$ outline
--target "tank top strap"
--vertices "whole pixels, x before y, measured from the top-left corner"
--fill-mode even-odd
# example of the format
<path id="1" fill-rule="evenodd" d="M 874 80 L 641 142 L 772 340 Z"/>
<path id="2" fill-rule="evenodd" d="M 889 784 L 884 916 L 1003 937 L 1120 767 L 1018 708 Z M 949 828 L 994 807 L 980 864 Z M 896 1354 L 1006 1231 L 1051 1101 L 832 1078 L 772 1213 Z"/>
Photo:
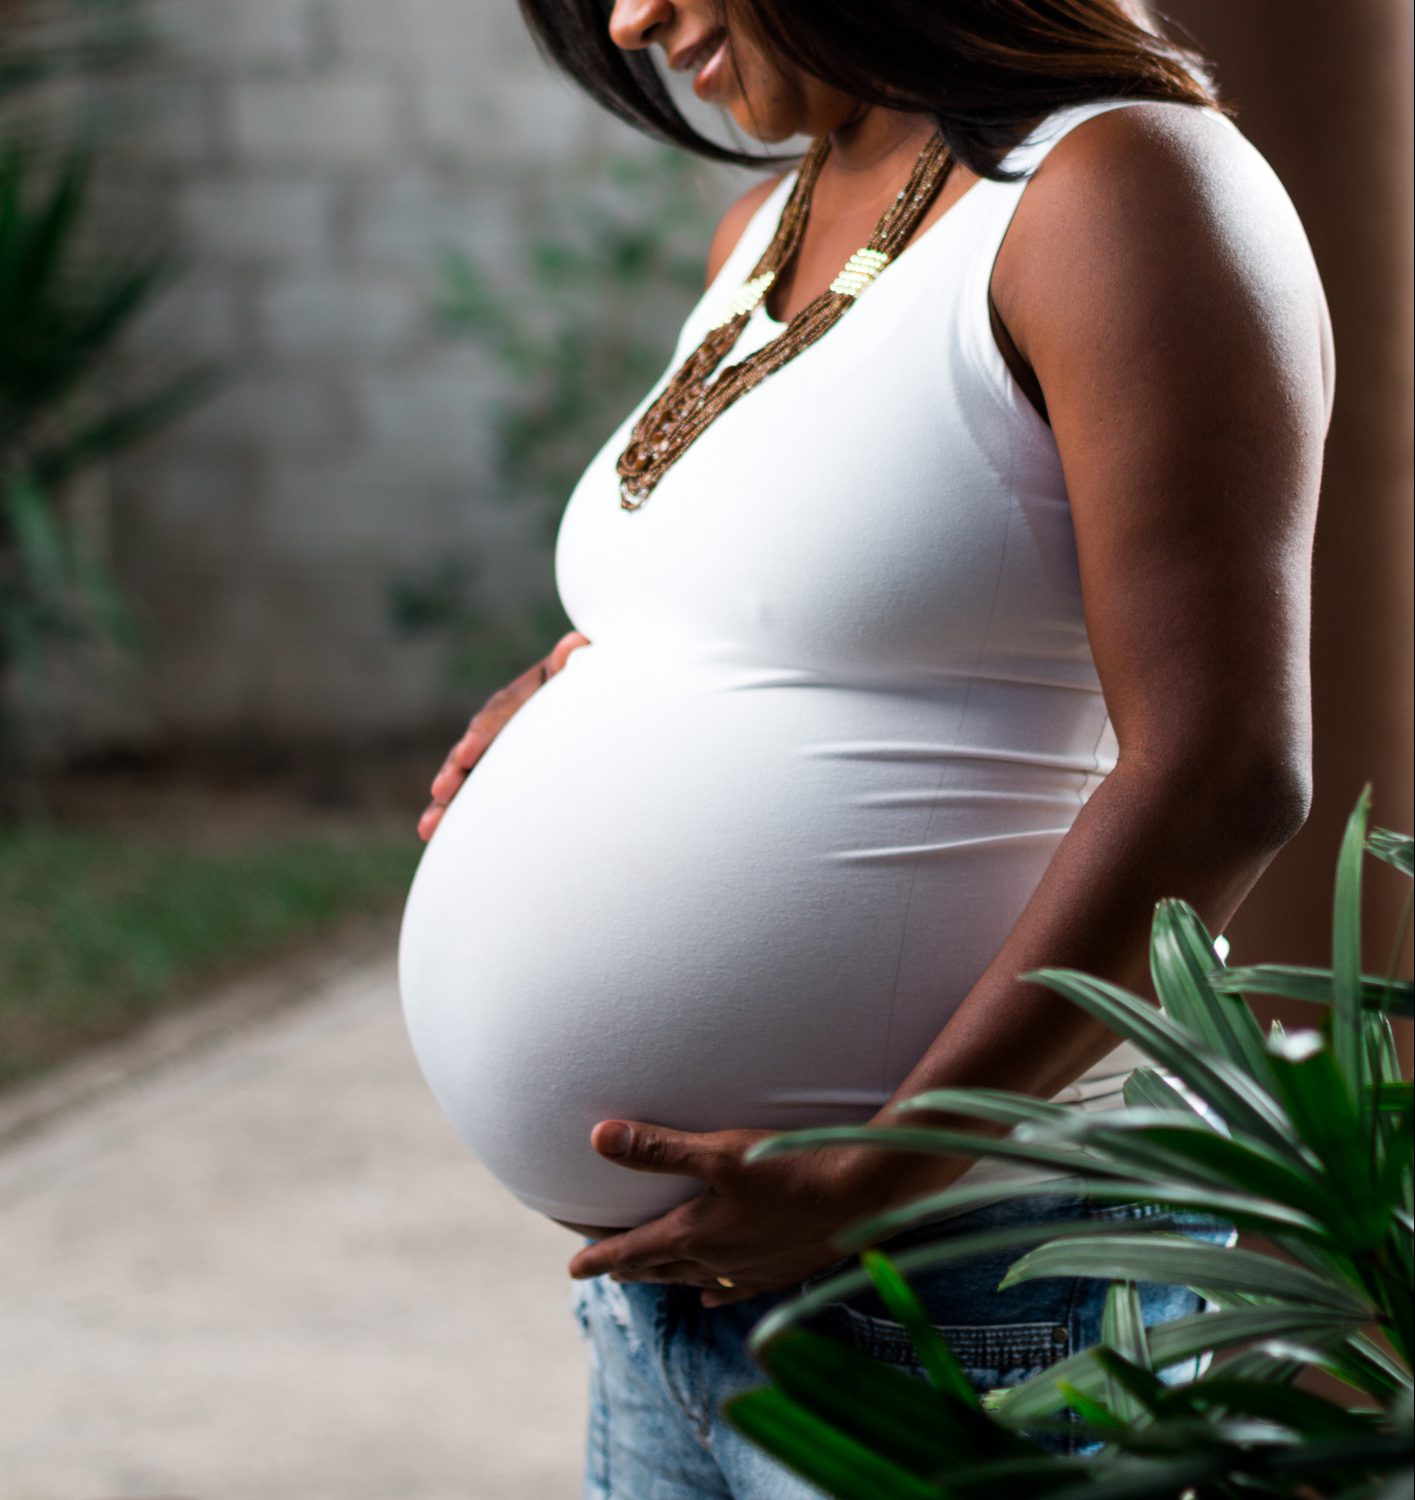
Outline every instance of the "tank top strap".
<path id="1" fill-rule="evenodd" d="M 979 210 L 975 232 L 979 254 L 988 261 L 989 271 L 1022 195 L 1032 176 L 1059 141 L 1084 121 L 1115 109 L 1145 107 L 1174 107 L 1170 101 L 1121 98 L 1086 101 L 1062 106 L 1054 110 L 1027 136 L 1002 157 L 999 166 L 1008 171 L 1022 171 L 1024 175 L 1012 181 L 1002 182 L 984 177 L 969 190 L 970 195 L 976 193 L 983 203 L 973 206 Z M 1226 120 L 1219 112 L 1206 108 L 1205 112 Z"/>
<path id="2" fill-rule="evenodd" d="M 991 277 L 1003 241 L 1025 189 L 1051 149 L 1075 127 L 1093 117 L 1120 108 L 1175 107 L 1170 101 L 1128 98 L 1090 100 L 1056 108 L 998 163 L 1008 171 L 1022 170 L 1024 175 L 1008 183 L 982 178 L 963 197 L 971 200 L 967 259 L 954 293 L 956 301 L 952 326 L 964 358 L 1022 428 L 1036 440 L 1051 442 L 1051 432 L 1017 382 L 996 344 L 988 303 Z M 1196 108 L 1231 127 L 1234 123 L 1220 112 L 1207 106 L 1191 105 L 1181 107 Z"/>

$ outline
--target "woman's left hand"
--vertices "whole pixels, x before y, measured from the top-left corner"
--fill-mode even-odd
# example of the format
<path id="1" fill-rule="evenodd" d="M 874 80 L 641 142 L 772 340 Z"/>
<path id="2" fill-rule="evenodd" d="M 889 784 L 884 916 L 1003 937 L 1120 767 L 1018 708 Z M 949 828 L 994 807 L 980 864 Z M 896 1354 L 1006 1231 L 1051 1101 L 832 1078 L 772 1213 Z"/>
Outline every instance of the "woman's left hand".
<path id="1" fill-rule="evenodd" d="M 883 1204 L 871 1202 L 853 1152 L 847 1147 L 822 1147 L 743 1164 L 742 1156 L 754 1142 L 783 1132 L 762 1130 L 681 1131 L 641 1121 L 599 1121 L 591 1133 L 591 1145 L 602 1155 L 631 1170 L 684 1174 L 702 1179 L 705 1191 L 654 1219 L 581 1248 L 568 1265 L 572 1278 L 608 1274 L 621 1281 L 672 1282 L 701 1286 L 703 1306 L 723 1305 L 793 1286 L 843 1255 L 831 1239 L 841 1228 Z M 730 1289 L 717 1284 L 717 1276 L 726 1276 L 735 1284 Z M 617 1148 L 617 1130 L 628 1131 L 622 1150 Z M 881 1153 L 866 1151 L 878 1162 Z"/>

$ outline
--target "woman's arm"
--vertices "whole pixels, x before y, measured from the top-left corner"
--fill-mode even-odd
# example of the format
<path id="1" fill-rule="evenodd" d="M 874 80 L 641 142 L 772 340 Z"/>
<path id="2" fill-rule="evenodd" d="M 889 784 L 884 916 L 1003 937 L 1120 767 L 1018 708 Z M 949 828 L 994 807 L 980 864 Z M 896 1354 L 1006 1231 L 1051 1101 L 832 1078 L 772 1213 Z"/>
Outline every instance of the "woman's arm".
<path id="1" fill-rule="evenodd" d="M 1303 824 L 1310 799 L 1309 579 L 1322 450 L 1330 414 L 1330 325 L 1305 232 L 1270 168 L 1242 135 L 1181 105 L 1112 111 L 1079 125 L 1055 146 L 1023 195 L 994 270 L 993 295 L 1008 331 L 1039 380 L 1067 479 L 1090 643 L 1119 746 L 1118 764 L 1078 814 L 1004 945 L 875 1123 L 943 1122 L 941 1114 L 889 1116 L 894 1102 L 932 1087 L 985 1086 L 1051 1096 L 1116 1045 L 1116 1035 L 1054 992 L 1015 977 L 1039 966 L 1077 967 L 1151 997 L 1147 946 L 1156 902 L 1182 896 L 1219 933 L 1280 847 Z M 863 1151 L 836 1154 L 845 1190 L 859 1183 L 865 1200 L 892 1202 L 954 1179 L 970 1161 Z"/>

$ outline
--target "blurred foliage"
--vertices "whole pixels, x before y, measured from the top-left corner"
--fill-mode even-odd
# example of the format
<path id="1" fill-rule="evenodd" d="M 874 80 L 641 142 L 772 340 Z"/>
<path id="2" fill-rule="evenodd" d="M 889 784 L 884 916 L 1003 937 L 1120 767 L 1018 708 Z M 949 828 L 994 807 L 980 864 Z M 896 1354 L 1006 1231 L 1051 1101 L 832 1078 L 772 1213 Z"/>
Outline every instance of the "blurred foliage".
<path id="1" fill-rule="evenodd" d="M 393 627 L 408 635 L 435 635 L 445 638 L 449 679 L 459 693 L 487 694 L 543 655 L 570 626 L 555 596 L 543 593 L 533 597 L 514 612 L 488 605 L 481 594 L 479 565 L 469 554 L 455 552 L 446 554 L 415 575 L 397 575 L 389 581 L 387 595 Z"/>
<path id="2" fill-rule="evenodd" d="M 423 847 L 405 831 L 200 840 L 200 832 L 147 836 L 34 826 L 0 832 L 0 1086 L 34 1075 L 86 1046 L 120 1036 L 183 996 L 273 955 L 350 916 L 390 910 L 404 895 Z"/>
<path id="3" fill-rule="evenodd" d="M 126 332 L 172 281 L 180 269 L 168 246 L 151 237 L 116 246 L 91 222 L 91 183 L 103 122 L 81 95 L 60 106 L 69 128 L 54 127 L 50 109 L 31 114 L 13 107 L 51 83 L 123 67 L 148 55 L 153 45 L 125 0 L 70 0 L 70 5 L 42 7 L 37 23 L 0 30 L 0 812 L 4 812 L 23 764 L 22 728 L 45 704 L 44 654 L 47 643 L 102 640 L 132 651 L 141 645 L 140 630 L 115 581 L 66 512 L 66 490 L 75 476 L 143 438 L 205 398 L 219 379 L 211 366 L 190 367 L 145 390 L 108 392 L 103 364 Z"/>
<path id="4" fill-rule="evenodd" d="M 548 581 L 555 535 L 572 489 L 595 452 L 661 375 L 684 317 L 703 291 L 707 248 L 716 222 L 696 179 L 702 168 L 680 150 L 656 145 L 652 150 L 609 158 L 601 178 L 581 183 L 549 206 L 548 221 L 518 257 L 480 261 L 462 249 L 448 248 L 440 256 L 436 313 L 448 335 L 473 340 L 495 361 L 505 392 L 493 411 L 494 481 L 488 500 L 529 509 L 546 557 Z M 481 562 L 466 553 L 440 559 L 419 574 L 394 580 L 389 591 L 394 621 L 405 631 L 438 631 L 448 638 L 451 673 L 459 687 L 493 688 L 541 656 L 572 626 L 550 585 L 516 612 L 484 602 Z"/>
<path id="5" fill-rule="evenodd" d="M 60 81 L 90 79 L 131 63 L 151 50 L 151 33 L 142 14 L 142 0 L 0 0 L 0 107 L 9 107 Z"/>

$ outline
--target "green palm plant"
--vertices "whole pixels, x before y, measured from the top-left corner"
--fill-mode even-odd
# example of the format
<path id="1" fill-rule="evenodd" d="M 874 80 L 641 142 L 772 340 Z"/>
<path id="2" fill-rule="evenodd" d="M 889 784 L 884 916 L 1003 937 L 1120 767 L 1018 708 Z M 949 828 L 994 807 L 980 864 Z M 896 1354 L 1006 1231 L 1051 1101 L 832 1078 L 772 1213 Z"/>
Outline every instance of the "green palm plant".
<path id="1" fill-rule="evenodd" d="M 1366 851 L 1412 876 L 1412 838 L 1383 829 L 1368 832 L 1369 783 L 1352 811 L 1337 860 L 1331 969 L 1289 966 L 1225 967 L 1200 917 L 1181 899 L 1161 900 L 1152 923 L 1150 965 L 1160 1006 L 1080 971 L 1048 967 L 1021 976 L 1052 988 L 1138 1045 L 1158 1066 L 1137 1069 L 1125 1084 L 1125 1109 L 1091 1114 L 1001 1090 L 932 1090 L 906 1105 L 1013 1127 L 1001 1140 L 943 1127 L 828 1127 L 782 1133 L 759 1142 L 748 1159 L 836 1143 L 1022 1161 L 1065 1174 L 1015 1191 L 1086 1195 L 1158 1206 L 1148 1233 L 1115 1220 L 1009 1227 L 886 1254 L 864 1247 L 860 1264 L 775 1307 L 752 1331 L 751 1348 L 771 1382 L 729 1398 L 722 1410 L 743 1433 L 831 1495 L 846 1500 L 963 1500 L 986 1496 L 1119 1500 L 1268 1496 L 1386 1500 L 1412 1492 L 1412 1085 L 1401 1076 L 1389 1018 L 1412 1015 L 1412 983 L 1359 971 L 1361 876 Z M 1073 1354 L 1022 1384 L 979 1396 L 907 1285 L 907 1274 L 1012 1247 L 1028 1251 L 1010 1266 L 1003 1287 L 1043 1276 L 1086 1276 L 1111 1282 L 1099 1346 Z M 815 1310 L 872 1286 L 909 1331 L 925 1381 L 796 1324 Z M 852 1225 L 837 1242 L 848 1251 L 943 1213 L 999 1198 L 998 1186 L 951 1188 Z M 1169 1209 L 1207 1212 L 1264 1237 L 1272 1252 L 1199 1243 L 1164 1226 Z M 1146 1328 L 1135 1285 L 1141 1282 L 1177 1282 L 1205 1295 L 1209 1311 Z M 1294 997 L 1320 1007 L 1311 1030 L 1262 1029 L 1245 996 L 1259 993 Z M 1032 1436 L 1078 1430 L 1095 1447 L 1080 1456 L 1049 1453 Z M 1349 1390 L 1341 1405 L 1298 1383 L 1319 1369 Z M 1217 1353 L 1194 1379 L 1162 1381 L 1159 1371 Z M 1411 917 L 1407 901 L 1396 954 Z"/>
<path id="2" fill-rule="evenodd" d="M 33 703 L 42 698 L 42 645 L 47 640 L 109 639 L 131 651 L 139 644 L 139 632 L 116 583 L 83 546 L 59 501 L 75 475 L 134 443 L 206 398 L 220 377 L 210 365 L 191 368 L 146 389 L 107 396 L 96 377 L 104 358 L 177 273 L 176 261 L 162 245 L 93 253 L 83 220 L 88 197 L 92 157 L 87 147 L 71 147 L 56 164 L 15 140 L 0 149 L 0 682 L 10 666 L 23 674 Z M 0 761 L 15 759 L 0 714 Z"/>
<path id="3" fill-rule="evenodd" d="M 14 774 L 22 767 L 18 733 L 45 698 L 43 645 L 50 641 L 108 640 L 131 652 L 141 644 L 141 631 L 115 579 L 83 543 L 65 502 L 73 478 L 176 418 L 209 395 L 222 377 L 212 365 L 195 366 L 138 390 L 118 389 L 103 368 L 123 337 L 180 271 L 170 248 L 155 240 L 118 245 L 89 220 L 93 167 L 114 126 L 99 104 L 99 91 L 79 91 L 60 113 L 43 103 L 44 88 L 60 80 L 90 84 L 155 55 L 158 43 L 134 0 L 74 0 L 9 17 L 0 34 L 0 812 L 15 802 Z M 11 689 L 24 689 L 26 701 L 11 701 Z"/>

